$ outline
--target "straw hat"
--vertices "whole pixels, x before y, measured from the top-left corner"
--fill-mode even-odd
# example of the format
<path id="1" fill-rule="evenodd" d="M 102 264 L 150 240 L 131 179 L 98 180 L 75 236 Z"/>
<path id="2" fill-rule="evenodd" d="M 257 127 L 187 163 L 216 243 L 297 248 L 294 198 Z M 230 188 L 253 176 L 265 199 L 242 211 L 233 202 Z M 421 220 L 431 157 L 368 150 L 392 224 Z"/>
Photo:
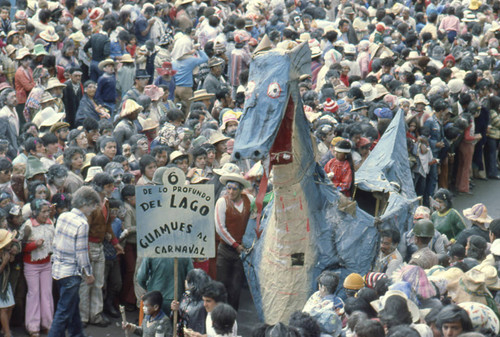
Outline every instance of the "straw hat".
<path id="1" fill-rule="evenodd" d="M 430 102 L 426 99 L 425 95 L 421 94 L 416 94 L 413 101 L 415 105 L 416 104 L 420 103 L 428 105 L 429 103 Z"/>
<path id="2" fill-rule="evenodd" d="M 49 79 L 47 85 L 46 90 L 48 90 L 56 88 L 62 88 L 66 87 L 66 85 L 60 82 L 57 78 L 54 77 Z"/>
<path id="3" fill-rule="evenodd" d="M 209 141 L 212 145 L 216 145 L 219 142 L 229 140 L 230 138 L 225 136 L 221 133 L 217 132 L 214 132 L 210 137 Z"/>
<path id="4" fill-rule="evenodd" d="M 91 182 L 98 173 L 103 173 L 103 169 L 99 166 L 92 166 L 88 168 L 87 175 L 85 179 L 85 182 Z"/>
<path id="5" fill-rule="evenodd" d="M 18 34 L 20 33 L 16 30 L 12 30 L 7 34 L 7 38 L 8 38 L 16 34 Z"/>
<path id="6" fill-rule="evenodd" d="M 156 129 L 159 125 L 158 121 L 156 121 L 150 118 L 149 118 L 142 120 L 141 124 L 142 128 L 142 132 L 148 131 L 151 130 Z"/>
<path id="7" fill-rule="evenodd" d="M 189 159 L 189 155 L 181 152 L 182 151 L 173 151 L 170 155 L 170 162 L 172 162 L 177 159 L 184 156 Z"/>
<path id="8" fill-rule="evenodd" d="M 460 278 L 450 281 L 447 286 L 448 292 L 453 301 L 458 304 L 464 302 L 471 302 L 469 301 L 478 302 L 487 305 L 486 296 L 491 296 L 490 292 L 487 290 L 485 282 L 486 281 L 485 274 L 477 269 L 473 268 L 462 275 Z"/>
<path id="9" fill-rule="evenodd" d="M 375 88 L 376 93 L 374 94 L 373 99 L 377 99 L 381 98 L 389 93 L 387 89 L 384 85 L 380 84 L 376 84 L 374 90 Z"/>
<path id="10" fill-rule="evenodd" d="M 213 169 L 214 172 L 220 176 L 230 174 L 241 174 L 240 168 L 235 164 L 233 163 L 226 163 L 219 169 Z"/>
<path id="11" fill-rule="evenodd" d="M 320 47 L 316 46 L 311 49 L 311 58 L 314 58 L 320 56 L 322 53 L 322 51 Z"/>
<path id="12" fill-rule="evenodd" d="M 164 91 L 163 88 L 161 88 L 155 85 L 147 85 L 144 90 L 144 94 L 149 97 L 150 97 L 152 101 L 157 101 L 164 95 Z"/>
<path id="13" fill-rule="evenodd" d="M 300 34 L 300 35 L 299 39 L 295 40 L 300 43 L 304 42 L 308 42 L 311 38 L 310 34 L 308 33 L 304 33 Z"/>
<path id="14" fill-rule="evenodd" d="M 413 322 L 418 322 L 420 319 L 420 313 L 418 307 L 414 302 L 410 300 L 404 292 L 399 290 L 388 290 L 379 300 L 373 301 L 369 304 L 378 312 L 382 311 L 385 307 L 385 304 L 388 298 L 392 296 L 398 296 L 402 297 L 406 301 L 408 309 L 411 314 Z"/>
<path id="15" fill-rule="evenodd" d="M 110 58 L 106 59 L 100 62 L 98 65 L 99 70 L 101 70 L 102 71 L 104 67 L 108 65 L 113 65 L 114 67 L 115 63 L 114 60 Z"/>
<path id="16" fill-rule="evenodd" d="M 189 100 L 193 102 L 197 101 L 201 101 L 207 99 L 211 99 L 216 96 L 215 95 L 211 93 L 208 93 L 205 89 L 201 89 L 194 92 L 194 96 L 189 99 Z"/>
<path id="17" fill-rule="evenodd" d="M 127 53 L 127 54 L 122 55 L 120 62 L 123 63 L 134 63 L 134 61 L 130 54 Z"/>
<path id="18" fill-rule="evenodd" d="M 463 80 L 456 78 L 452 79 L 448 82 L 448 87 L 450 91 L 451 94 L 454 94 L 459 93 L 462 89 L 464 84 Z"/>
<path id="19" fill-rule="evenodd" d="M 48 42 L 56 42 L 60 39 L 58 34 L 55 32 L 54 28 L 50 26 L 39 34 L 40 38 Z"/>
<path id="20" fill-rule="evenodd" d="M 489 224 L 493 220 L 487 213 L 487 209 L 485 205 L 481 203 L 477 203 L 479 204 L 476 204 L 470 208 L 463 210 L 463 214 L 468 220 L 478 222 L 485 224 Z"/>
<path id="21" fill-rule="evenodd" d="M 43 45 L 41 44 L 35 44 L 33 50 L 33 55 L 38 56 L 43 56 L 48 55 L 48 54 Z"/>
<path id="22" fill-rule="evenodd" d="M 32 56 L 28 48 L 25 47 L 20 49 L 16 58 L 16 60 L 21 60 L 25 58 L 25 57 Z"/>
<path id="23" fill-rule="evenodd" d="M 217 57 L 213 57 L 209 59 L 208 63 L 208 67 L 210 68 L 223 64 L 224 61 L 221 58 Z"/>
<path id="24" fill-rule="evenodd" d="M 96 154 L 94 153 L 87 153 L 84 158 L 84 162 L 82 167 L 82 171 L 85 168 L 90 167 L 92 158 L 96 156 Z"/>
<path id="25" fill-rule="evenodd" d="M 122 105 L 122 109 L 120 113 L 120 117 L 124 117 L 132 114 L 135 112 L 141 112 L 144 108 L 138 104 L 137 103 L 137 102 L 131 99 L 128 99 L 124 101 Z"/>
<path id="26" fill-rule="evenodd" d="M 54 133 L 63 128 L 69 128 L 70 126 L 70 124 L 65 122 L 56 122 L 51 126 L 50 131 L 52 133 Z"/>
<path id="27" fill-rule="evenodd" d="M 471 10 L 477 10 L 482 4 L 482 2 L 478 0 L 471 0 L 469 6 L 467 7 Z"/>
<path id="28" fill-rule="evenodd" d="M 0 249 L 1 249 L 8 245 L 13 239 L 14 234 L 5 229 L 0 229 Z"/>
<path id="29" fill-rule="evenodd" d="M 33 119 L 33 123 L 37 125 L 38 127 L 51 126 L 60 121 L 65 115 L 65 113 L 57 113 L 51 106 L 40 111 L 35 115 Z"/>
<path id="30" fill-rule="evenodd" d="M 197 184 L 205 182 L 211 180 L 206 176 L 204 174 L 204 170 L 200 169 L 195 169 L 190 181 L 191 181 L 191 184 Z"/>
<path id="31" fill-rule="evenodd" d="M 47 91 L 45 91 L 42 96 L 40 102 L 41 103 L 47 103 L 55 100 L 55 98 Z"/>
<path id="32" fill-rule="evenodd" d="M 17 47 L 16 49 L 15 47 L 11 45 L 7 45 L 6 48 L 7 57 L 8 56 L 12 55 L 11 54 L 16 52 L 17 51 Z"/>
<path id="33" fill-rule="evenodd" d="M 220 182 L 224 185 L 225 185 L 229 182 L 237 182 L 241 184 L 245 188 L 249 188 L 251 185 L 249 181 L 247 181 L 241 173 L 227 173 L 229 174 L 225 174 L 220 177 Z"/>
<path id="34" fill-rule="evenodd" d="M 364 95 L 366 101 L 370 101 L 373 100 L 375 93 L 374 87 L 370 84 L 368 83 L 364 83 L 360 88 L 362 91 Z"/>
<path id="35" fill-rule="evenodd" d="M 421 57 L 417 51 L 410 51 L 409 55 L 406 58 L 406 60 L 417 60 L 421 58 Z"/>
<path id="36" fill-rule="evenodd" d="M 85 40 L 85 37 L 81 30 L 77 32 L 73 33 L 67 37 L 75 42 L 81 42 Z"/>
<path id="37" fill-rule="evenodd" d="M 195 0 L 178 0 L 176 1 L 174 6 L 177 8 L 183 5 L 188 4 L 194 1 Z"/>

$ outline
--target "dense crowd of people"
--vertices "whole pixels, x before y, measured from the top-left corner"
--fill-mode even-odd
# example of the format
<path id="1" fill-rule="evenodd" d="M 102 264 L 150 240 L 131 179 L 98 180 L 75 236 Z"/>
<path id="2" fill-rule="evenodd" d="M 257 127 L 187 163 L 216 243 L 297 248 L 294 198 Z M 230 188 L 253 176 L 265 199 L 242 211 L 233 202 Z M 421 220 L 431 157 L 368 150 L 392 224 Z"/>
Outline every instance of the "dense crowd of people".
<path id="1" fill-rule="evenodd" d="M 89 324 L 105 328 L 120 317 L 118 303 L 130 311 L 140 310 L 145 315 L 141 323 L 122 322 L 123 329 L 144 336 L 221 336 L 236 336 L 240 292 L 245 278 L 240 254 L 248 249 L 241 244 L 247 222 L 252 215 L 263 169 L 260 162 L 236 161 L 231 156 L 248 89 L 249 69 L 254 53 L 274 49 L 286 51 L 307 43 L 311 52 L 311 72 L 300 77 L 299 90 L 315 142 L 316 159 L 336 189 L 350 199 L 355 197 L 355 175 L 398 112 L 405 114 L 408 156 L 415 191 L 423 203 L 414 213 L 414 227 L 405 234 L 393 228 L 381 228 L 379 253 L 370 274 L 350 274 L 340 286 L 340 276 L 326 269 L 318 279 L 318 291 L 287 322 L 256 327 L 253 336 L 267 336 L 496 336 L 499 332 L 500 281 L 498 275 L 500 256 L 500 220 L 489 217 L 485 206 L 479 203 L 461 213 L 453 208 L 452 199 L 456 194 L 472 194 L 477 180 L 500 179 L 498 149 L 500 134 L 500 2 L 495 0 L 417 0 L 413 1 L 335 0 L 175 0 L 91 1 L 1 0 L 0 7 L 0 322 L 4 336 L 12 336 L 10 325 L 23 325 L 30 337 L 46 333 L 51 336 L 84 336 L 83 329 Z M 138 258 L 136 230 L 144 221 L 135 215 L 135 186 L 160 184 L 168 166 L 183 170 L 188 184 L 214 184 L 218 255 L 212 259 L 178 259 L 178 301 L 174 299 L 173 259 Z"/>

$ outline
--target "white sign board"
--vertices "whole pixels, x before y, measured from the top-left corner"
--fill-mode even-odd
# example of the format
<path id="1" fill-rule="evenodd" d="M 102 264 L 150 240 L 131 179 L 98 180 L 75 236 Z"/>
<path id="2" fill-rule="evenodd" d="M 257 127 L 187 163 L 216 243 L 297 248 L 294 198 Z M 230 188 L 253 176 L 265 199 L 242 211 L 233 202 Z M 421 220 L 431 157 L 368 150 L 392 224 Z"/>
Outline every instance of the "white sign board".
<path id="1" fill-rule="evenodd" d="M 210 258 L 215 256 L 214 193 L 214 185 L 185 185 L 184 173 L 179 168 L 168 168 L 163 176 L 164 185 L 136 186 L 136 207 L 138 255 L 142 257 L 197 258 Z"/>

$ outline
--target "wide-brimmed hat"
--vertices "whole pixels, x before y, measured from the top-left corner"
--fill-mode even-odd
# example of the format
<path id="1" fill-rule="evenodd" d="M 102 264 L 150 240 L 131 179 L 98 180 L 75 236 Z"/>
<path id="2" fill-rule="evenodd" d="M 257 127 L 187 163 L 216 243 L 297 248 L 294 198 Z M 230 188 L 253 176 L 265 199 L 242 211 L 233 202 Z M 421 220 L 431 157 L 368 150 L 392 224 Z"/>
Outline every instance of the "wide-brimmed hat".
<path id="1" fill-rule="evenodd" d="M 170 155 L 170 162 L 172 162 L 177 159 L 184 156 L 189 159 L 189 155 L 180 151 L 176 150 L 177 151 L 173 151 Z"/>
<path id="2" fill-rule="evenodd" d="M 375 94 L 373 95 L 373 99 L 377 99 L 381 98 L 386 95 L 390 93 L 389 92 L 385 86 L 381 84 L 376 84 L 374 90 L 375 88 Z"/>
<path id="3" fill-rule="evenodd" d="M 172 68 L 172 64 L 169 62 L 164 62 L 161 68 L 156 68 L 156 70 L 160 76 L 171 75 L 169 76 L 174 76 L 177 72 L 177 70 L 173 70 Z"/>
<path id="4" fill-rule="evenodd" d="M 213 57 L 209 59 L 208 64 L 209 68 L 210 68 L 223 64 L 224 61 L 221 58 L 217 57 Z"/>
<path id="5" fill-rule="evenodd" d="M 470 208 L 463 210 L 463 214 L 468 220 L 482 223 L 487 224 L 489 224 L 493 219 L 488 215 L 486 206 L 481 203 L 477 203 L 479 204 L 476 204 Z"/>
<path id="6" fill-rule="evenodd" d="M 471 302 L 469 301 L 478 302 L 487 305 L 486 297 L 492 294 L 487 290 L 485 280 L 486 282 L 485 274 L 473 267 L 472 269 L 463 274 L 460 278 L 450 281 L 447 286 L 448 293 L 453 301 L 458 304 L 464 302 Z"/>
<path id="7" fill-rule="evenodd" d="M 462 308 L 467 312 L 472 324 L 474 331 L 479 331 L 482 329 L 493 331 L 497 335 L 500 329 L 500 323 L 498 317 L 492 309 L 486 305 L 480 303 L 474 302 L 464 302 L 457 305 Z"/>
<path id="8" fill-rule="evenodd" d="M 60 82 L 57 78 L 53 77 L 48 80 L 46 90 L 48 90 L 56 88 L 62 88 L 66 87 L 66 85 Z"/>
<path id="9" fill-rule="evenodd" d="M 178 0 L 176 1 L 174 6 L 177 8 L 183 5 L 188 4 L 194 1 L 195 0 Z"/>
<path id="10" fill-rule="evenodd" d="M 70 128 L 70 124 L 66 122 L 56 122 L 51 126 L 50 131 L 52 133 L 54 133 L 63 128 Z"/>
<path id="11" fill-rule="evenodd" d="M 127 54 L 122 55 L 121 59 L 120 60 L 121 63 L 134 63 L 134 59 L 132 58 L 130 54 L 127 53 Z"/>
<path id="12" fill-rule="evenodd" d="M 48 172 L 47 171 L 44 167 L 42 162 L 37 157 L 30 155 L 29 155 L 27 159 L 26 167 L 26 171 L 25 175 L 26 179 L 30 179 L 36 175 L 42 173 L 44 174 Z"/>
<path id="13" fill-rule="evenodd" d="M 211 93 L 208 93 L 205 89 L 202 89 L 195 91 L 193 97 L 192 96 L 189 100 L 193 102 L 207 99 L 211 99 L 216 96 L 215 95 Z"/>
<path id="14" fill-rule="evenodd" d="M 98 166 L 92 166 L 88 168 L 87 175 L 85 179 L 85 182 L 91 182 L 98 173 L 103 173 L 103 171 L 102 167 Z"/>
<path id="15" fill-rule="evenodd" d="M 451 79 L 448 83 L 448 87 L 451 94 L 455 94 L 460 92 L 462 90 L 464 83 L 462 79 L 454 78 L 455 79 Z"/>
<path id="16" fill-rule="evenodd" d="M 322 53 L 322 51 L 320 47 L 316 46 L 314 46 L 311 50 L 311 58 L 314 58 L 320 56 Z"/>
<path id="17" fill-rule="evenodd" d="M 91 166 L 91 162 L 92 158 L 96 156 L 96 154 L 94 153 L 86 153 L 84 157 L 84 162 L 82 166 L 82 171 L 85 167 L 86 168 Z"/>
<path id="18" fill-rule="evenodd" d="M 108 65 L 113 65 L 113 67 L 115 63 L 113 59 L 109 58 L 107 59 L 106 59 L 100 62 L 98 65 L 99 70 L 101 70 L 102 71 L 104 67 Z"/>
<path id="19" fill-rule="evenodd" d="M 141 121 L 142 131 L 143 132 L 155 129 L 156 128 L 159 126 L 159 122 L 152 119 L 150 118 L 148 118 Z"/>
<path id="20" fill-rule="evenodd" d="M 42 96 L 40 100 L 40 103 L 47 103 L 55 100 L 55 96 L 54 98 L 48 91 L 45 91 Z"/>
<path id="21" fill-rule="evenodd" d="M 214 132 L 210 137 L 209 142 L 213 145 L 217 144 L 219 142 L 229 140 L 230 138 L 223 135 L 222 133 L 218 132 Z"/>
<path id="22" fill-rule="evenodd" d="M 384 309 L 387 299 L 392 296 L 398 296 L 403 298 L 406 302 L 408 309 L 411 314 L 413 323 L 420 321 L 420 313 L 418 307 L 414 302 L 410 300 L 404 292 L 399 290 L 388 290 L 379 300 L 373 301 L 370 304 L 378 313 Z"/>
<path id="23" fill-rule="evenodd" d="M 16 30 L 12 30 L 7 34 L 7 38 L 8 38 L 14 35 L 18 34 L 20 33 Z"/>
<path id="24" fill-rule="evenodd" d="M 26 57 L 32 56 L 28 48 L 25 47 L 20 49 L 16 58 L 17 60 L 21 60 L 25 58 Z"/>
<path id="25" fill-rule="evenodd" d="M 81 30 L 77 32 L 73 33 L 67 37 L 75 42 L 81 42 L 85 40 L 85 37 Z"/>
<path id="26" fill-rule="evenodd" d="M 147 85 L 144 89 L 144 95 L 148 96 L 154 103 L 154 101 L 158 101 L 165 93 L 165 91 L 161 88 L 153 84 L 149 85 Z"/>
<path id="27" fill-rule="evenodd" d="M 8 57 L 9 56 L 17 51 L 17 47 L 16 49 L 15 47 L 11 45 L 7 45 L 5 49 L 6 49 L 6 53 Z"/>
<path id="28" fill-rule="evenodd" d="M 354 8 L 353 10 L 352 6 L 345 6 L 344 9 L 343 13 L 347 15 L 354 15 L 355 13 Z"/>
<path id="29" fill-rule="evenodd" d="M 477 22 L 479 21 L 474 13 L 473 13 L 470 12 L 465 14 L 462 20 L 464 22 Z"/>
<path id="30" fill-rule="evenodd" d="M 471 0 L 468 7 L 471 10 L 477 10 L 482 4 L 482 2 L 478 0 Z"/>
<path id="31" fill-rule="evenodd" d="M 89 14 L 89 19 L 92 21 L 96 21 L 102 19 L 104 16 L 104 11 L 103 9 L 99 7 L 96 7 L 92 9 Z"/>
<path id="32" fill-rule="evenodd" d="M 425 95 L 421 94 L 416 94 L 413 100 L 414 105 L 419 103 L 428 105 L 429 103 L 430 102 L 426 99 Z"/>
<path id="33" fill-rule="evenodd" d="M 37 125 L 39 127 L 49 126 L 49 127 L 60 121 L 64 118 L 65 114 L 66 113 L 57 113 L 54 108 L 50 107 L 44 109 L 39 111 L 34 117 L 33 119 L 33 123 Z"/>
<path id="34" fill-rule="evenodd" d="M 135 112 L 141 112 L 144 108 L 141 106 L 135 101 L 131 99 L 128 99 L 123 102 L 122 107 L 120 114 L 120 117 L 124 117 L 130 115 Z"/>
<path id="35" fill-rule="evenodd" d="M 364 83 L 360 88 L 363 93 L 364 96 L 366 101 L 372 101 L 375 95 L 375 90 L 373 86 L 369 83 Z"/>
<path id="36" fill-rule="evenodd" d="M 236 164 L 232 163 L 226 163 L 219 169 L 213 169 L 213 171 L 217 174 L 221 176 L 231 174 L 237 174 L 241 175 L 241 173 L 240 169 Z"/>
<path id="37" fill-rule="evenodd" d="M 35 44 L 33 48 L 33 55 L 36 56 L 43 56 L 48 55 L 48 52 L 47 52 L 42 44 Z"/>
<path id="38" fill-rule="evenodd" d="M 0 229 L 0 249 L 4 248 L 6 246 L 13 240 L 14 234 L 5 229 Z"/>
<path id="39" fill-rule="evenodd" d="M 39 34 L 40 38 L 48 42 L 57 42 L 60 38 L 58 34 L 56 33 L 54 28 L 50 26 Z"/>
<path id="40" fill-rule="evenodd" d="M 351 110 L 353 112 L 358 111 L 362 109 L 365 109 L 369 107 L 367 103 L 363 100 L 361 99 L 357 99 L 353 101 L 353 106 Z"/>
<path id="41" fill-rule="evenodd" d="M 306 32 L 307 33 L 301 33 L 299 37 L 299 39 L 295 40 L 300 43 L 304 42 L 308 42 L 311 38 L 311 35 L 310 34 Z"/>
<path id="42" fill-rule="evenodd" d="M 192 185 L 193 184 L 198 184 L 203 183 L 210 180 L 211 179 L 207 177 L 204 170 L 200 169 L 195 169 L 192 176 L 190 181 Z"/>
<path id="43" fill-rule="evenodd" d="M 229 174 L 225 174 L 220 177 L 220 182 L 224 185 L 225 185 L 229 182 L 236 182 L 241 184 L 245 188 L 249 188 L 251 185 L 249 181 L 247 181 L 241 173 L 227 173 Z"/>
<path id="44" fill-rule="evenodd" d="M 417 60 L 421 58 L 422 56 L 416 51 L 410 51 L 409 55 L 406 58 L 406 60 Z"/>
<path id="45" fill-rule="evenodd" d="M 143 69 L 137 69 L 136 71 L 135 78 L 138 79 L 144 79 L 148 78 L 148 80 L 151 76 L 147 73 L 147 71 Z"/>

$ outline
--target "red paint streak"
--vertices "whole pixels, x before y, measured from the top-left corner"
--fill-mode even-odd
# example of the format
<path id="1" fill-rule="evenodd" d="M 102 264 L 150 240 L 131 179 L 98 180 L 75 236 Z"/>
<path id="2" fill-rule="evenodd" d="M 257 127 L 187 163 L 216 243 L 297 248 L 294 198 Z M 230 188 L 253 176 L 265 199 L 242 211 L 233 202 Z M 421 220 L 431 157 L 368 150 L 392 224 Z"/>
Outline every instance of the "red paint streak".
<path id="1" fill-rule="evenodd" d="M 300 206 L 300 210 L 303 210 L 303 207 L 301 198 L 299 198 Z"/>
<path id="2" fill-rule="evenodd" d="M 291 97 L 290 97 L 286 108 L 284 116 L 281 122 L 281 124 L 274 142 L 270 150 L 271 165 L 278 164 L 287 164 L 293 162 L 292 151 L 292 139 L 293 121 L 295 108 L 294 103 Z M 288 158 L 286 160 L 283 156 L 284 153 L 288 154 Z"/>
<path id="3" fill-rule="evenodd" d="M 307 220 L 307 226 L 306 229 L 307 227 L 307 232 L 310 232 L 310 228 L 309 217 Z"/>

